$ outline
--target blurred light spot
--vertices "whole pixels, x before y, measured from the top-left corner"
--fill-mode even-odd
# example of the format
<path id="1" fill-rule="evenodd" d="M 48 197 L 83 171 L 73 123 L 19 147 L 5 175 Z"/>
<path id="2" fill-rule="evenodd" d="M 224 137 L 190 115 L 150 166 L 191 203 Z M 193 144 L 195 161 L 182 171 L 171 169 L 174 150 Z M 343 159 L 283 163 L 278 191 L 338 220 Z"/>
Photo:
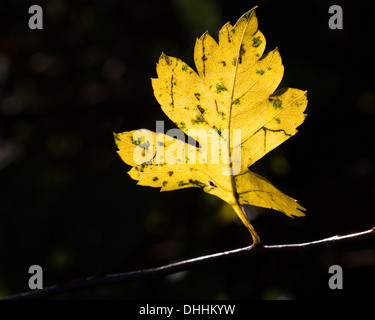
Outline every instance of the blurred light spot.
<path id="1" fill-rule="evenodd" d="M 366 113 L 375 113 L 375 92 L 373 91 L 366 91 L 368 92 L 363 92 L 359 95 L 358 102 L 358 108 L 362 111 Z"/>
<path id="2" fill-rule="evenodd" d="M 165 213 L 158 211 L 154 211 L 150 212 L 146 219 L 145 224 L 147 231 L 151 234 L 156 235 L 163 234 L 166 230 L 168 226 L 169 222 L 169 220 Z"/>
<path id="3" fill-rule="evenodd" d="M 175 241 L 164 241 L 164 242 L 152 244 L 149 248 L 148 253 L 150 259 L 155 260 L 167 260 L 171 259 L 179 254 L 180 249 L 179 244 Z"/>
<path id="4" fill-rule="evenodd" d="M 375 171 L 375 164 L 373 160 L 371 159 L 366 158 L 362 158 L 362 159 L 357 160 L 353 167 L 353 172 L 355 176 L 363 177 L 368 175 Z"/>
<path id="5" fill-rule="evenodd" d="M 91 84 L 83 89 L 82 92 L 82 97 L 87 103 L 92 104 L 98 104 L 102 102 L 106 99 L 108 95 L 108 91 L 106 87 L 102 85 L 96 84 Z"/>
<path id="6" fill-rule="evenodd" d="M 69 268 L 69 267 L 72 263 L 72 259 L 71 255 L 66 249 L 58 248 L 51 253 L 49 257 L 49 261 L 53 269 L 62 270 Z"/>
<path id="7" fill-rule="evenodd" d="M 15 79 L 13 86 L 14 95 L 17 96 L 24 101 L 26 100 L 23 98 L 32 97 L 35 95 L 37 89 L 37 85 L 36 81 L 32 78 L 28 77 L 19 77 Z"/>
<path id="8" fill-rule="evenodd" d="M 48 5 L 46 9 L 47 11 L 47 15 L 50 19 L 54 20 L 55 19 L 65 11 L 63 10 L 65 10 L 63 1 L 59 0 L 52 0 L 48 1 Z"/>
<path id="9" fill-rule="evenodd" d="M 218 212 L 217 218 L 217 222 L 222 225 L 227 225 L 232 223 L 236 220 L 236 216 L 235 213 L 230 205 L 226 203 L 223 203 Z"/>
<path id="10" fill-rule="evenodd" d="M 375 204 L 375 186 L 374 186 L 370 188 L 369 193 L 370 197 L 369 198 L 372 203 Z"/>
<path id="11" fill-rule="evenodd" d="M 89 155 L 90 161 L 89 159 L 90 163 L 93 167 L 100 168 L 106 168 L 110 167 L 114 159 L 112 150 L 108 149 L 106 146 L 98 145 L 97 145 L 90 151 Z"/>
<path id="12" fill-rule="evenodd" d="M 0 85 L 4 83 L 7 79 L 9 74 L 9 64 L 6 58 L 0 54 Z"/>
<path id="13" fill-rule="evenodd" d="M 262 297 L 263 300 L 292 300 L 296 298 L 291 294 L 282 290 L 279 288 L 270 288 L 266 290 Z"/>
<path id="14" fill-rule="evenodd" d="M 92 67 L 99 64 L 104 60 L 105 50 L 103 47 L 98 45 L 99 46 L 93 46 L 83 49 L 79 54 L 79 64 L 85 67 Z"/>
<path id="15" fill-rule="evenodd" d="M 114 59 L 109 59 L 105 61 L 103 68 L 103 72 L 104 76 L 110 80 L 115 81 L 120 79 L 124 73 L 124 65 L 120 60 Z"/>
<path id="16" fill-rule="evenodd" d="M 253 221 L 255 219 L 263 212 L 264 212 L 264 209 L 262 208 L 249 205 L 244 205 L 243 207 L 245 211 L 247 218 L 249 221 Z M 241 220 L 239 218 L 238 221 L 242 224 Z"/>
<path id="17" fill-rule="evenodd" d="M 79 20 L 81 27 L 85 28 L 86 29 L 90 29 L 94 26 L 95 18 L 95 11 L 88 7 L 84 9 L 83 9 L 80 15 Z"/>
<path id="18" fill-rule="evenodd" d="M 21 112 L 23 108 L 23 103 L 21 99 L 17 96 L 9 96 L 2 101 L 1 106 L 2 111 L 6 114 L 11 116 L 14 115 L 15 115 Z"/>
<path id="19" fill-rule="evenodd" d="M 33 132 L 33 128 L 31 124 L 28 122 L 23 120 L 19 120 L 14 123 L 12 129 L 11 127 L 11 132 L 14 140 L 21 143 L 25 142 L 30 139 L 31 136 Z"/>
<path id="20" fill-rule="evenodd" d="M 207 0 L 203 1 L 199 0 L 176 0 L 171 2 L 175 6 L 177 13 L 181 19 L 184 23 L 194 34 L 203 32 L 208 29 L 208 30 L 212 30 L 216 28 L 222 24 L 221 13 L 222 9 L 221 5 L 217 1 L 211 0 Z"/>
<path id="21" fill-rule="evenodd" d="M 57 168 L 53 167 L 49 167 L 44 169 L 43 176 L 42 175 L 44 185 L 48 187 L 61 186 L 67 183 L 69 178 L 69 176 L 66 171 L 63 171 Z"/>
<path id="22" fill-rule="evenodd" d="M 33 71 L 40 73 L 46 71 L 55 61 L 55 59 L 50 57 L 43 52 L 38 52 L 29 58 L 29 68 Z"/>
<path id="23" fill-rule="evenodd" d="M 281 176 L 285 175 L 289 172 L 290 168 L 289 162 L 288 161 L 284 156 L 279 154 L 280 155 L 275 155 L 270 159 L 270 163 L 271 169 L 274 173 Z"/>
<path id="24" fill-rule="evenodd" d="M 342 260 L 342 265 L 349 268 L 357 268 L 364 267 L 375 266 L 375 250 L 372 248 L 368 249 L 361 249 L 344 253 L 342 255 L 339 260 Z"/>
<path id="25" fill-rule="evenodd" d="M 179 272 L 169 275 L 165 277 L 166 280 L 172 282 L 176 282 L 180 281 L 185 278 L 189 273 L 189 271 L 182 271 L 180 272 Z"/>
<path id="26" fill-rule="evenodd" d="M 103 234 L 99 232 L 95 231 L 92 231 L 88 230 L 86 236 L 87 241 L 91 244 L 95 246 L 102 244 L 103 240 Z"/>
<path id="27" fill-rule="evenodd" d="M 77 153 L 78 153 L 81 148 L 81 141 L 78 137 L 74 136 L 48 136 L 45 143 L 46 148 L 51 155 L 58 157 L 69 155 L 73 155 Z"/>
<path id="28" fill-rule="evenodd" d="M 0 141 L 0 170 L 10 163 L 19 155 L 20 151 L 18 147 L 14 144 L 13 143 Z"/>

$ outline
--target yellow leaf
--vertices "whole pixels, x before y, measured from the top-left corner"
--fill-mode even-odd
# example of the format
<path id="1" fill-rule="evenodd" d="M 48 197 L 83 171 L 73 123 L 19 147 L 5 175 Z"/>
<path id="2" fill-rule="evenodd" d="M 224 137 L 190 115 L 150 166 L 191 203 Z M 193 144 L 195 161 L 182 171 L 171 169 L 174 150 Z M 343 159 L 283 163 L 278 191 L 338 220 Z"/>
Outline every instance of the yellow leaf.
<path id="1" fill-rule="evenodd" d="M 174 122 L 179 129 L 199 143 L 198 147 L 184 141 L 185 135 L 179 135 L 180 140 L 160 132 L 156 133 L 144 129 L 116 134 L 115 139 L 122 160 L 133 167 L 129 172 L 130 176 L 144 186 L 160 187 L 162 192 L 189 187 L 197 187 L 226 201 L 234 210 L 249 230 L 255 243 L 260 242 L 259 237 L 247 218 L 243 209 L 243 205 L 252 205 L 277 210 L 291 217 L 302 216 L 305 209 L 294 200 L 280 191 L 264 178 L 248 170 L 251 165 L 296 133 L 298 127 L 305 119 L 304 111 L 307 105 L 306 91 L 290 88 L 276 90 L 282 78 L 284 70 L 278 49 L 264 54 L 266 39 L 258 29 L 258 23 L 254 8 L 243 15 L 234 26 L 228 23 L 220 30 L 218 43 L 206 32 L 196 41 L 194 55 L 197 72 L 179 59 L 162 54 L 157 65 L 157 78 L 151 80 L 155 96 L 165 114 Z"/>

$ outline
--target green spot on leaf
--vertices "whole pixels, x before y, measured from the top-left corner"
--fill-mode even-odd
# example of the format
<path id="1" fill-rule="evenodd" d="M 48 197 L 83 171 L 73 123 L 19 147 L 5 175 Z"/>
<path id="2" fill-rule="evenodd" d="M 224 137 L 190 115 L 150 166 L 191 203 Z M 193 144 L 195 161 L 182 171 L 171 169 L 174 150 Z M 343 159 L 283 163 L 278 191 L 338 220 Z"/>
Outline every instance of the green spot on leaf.
<path id="1" fill-rule="evenodd" d="M 281 122 L 282 121 L 278 118 L 275 118 L 275 120 L 279 125 Z"/>
<path id="2" fill-rule="evenodd" d="M 203 108 L 199 105 L 197 105 L 197 107 L 202 114 L 205 112 L 205 109 Z"/>
<path id="3" fill-rule="evenodd" d="M 157 177 L 155 177 L 151 180 L 156 181 L 160 179 Z"/>
<path id="4" fill-rule="evenodd" d="M 168 181 L 163 181 L 162 186 L 165 187 L 167 185 Z"/>
<path id="5" fill-rule="evenodd" d="M 187 71 L 188 70 L 188 66 L 184 63 L 182 67 L 182 71 Z"/>
<path id="6" fill-rule="evenodd" d="M 256 37 L 253 37 L 252 39 L 253 43 L 252 46 L 255 47 L 259 47 L 261 45 L 262 41 L 260 36 Z"/>
<path id="7" fill-rule="evenodd" d="M 181 187 L 189 184 L 187 183 L 186 183 L 183 181 L 179 181 L 178 184 L 179 187 Z"/>
<path id="8" fill-rule="evenodd" d="M 201 124 L 206 123 L 205 119 L 201 116 L 203 115 L 197 115 L 195 119 L 192 120 L 192 123 L 195 124 Z"/>
<path id="9" fill-rule="evenodd" d="M 220 114 L 223 121 L 225 121 L 225 113 L 222 111 L 217 112 Z"/>
<path id="10" fill-rule="evenodd" d="M 227 91 L 226 87 L 224 85 L 220 84 L 216 84 L 216 91 L 218 94 L 224 91 Z"/>
<path id="11" fill-rule="evenodd" d="M 181 121 L 179 124 L 179 128 L 183 130 L 184 129 L 186 129 L 186 125 L 185 122 Z"/>
<path id="12" fill-rule="evenodd" d="M 243 15 L 245 16 L 243 16 L 246 21 L 248 21 L 251 16 L 252 11 L 250 11 L 245 14 Z"/>
<path id="13" fill-rule="evenodd" d="M 140 147 L 143 149 L 148 150 L 149 146 L 150 146 L 150 142 L 148 140 L 146 141 L 141 144 L 139 144 L 139 148 Z"/>
<path id="14" fill-rule="evenodd" d="M 207 185 L 197 180 L 193 179 L 189 179 L 189 184 L 191 184 L 202 188 L 206 186 Z"/>
<path id="15" fill-rule="evenodd" d="M 263 75 L 265 71 L 263 70 L 257 69 L 256 71 L 256 75 L 257 74 Z"/>
<path id="16" fill-rule="evenodd" d="M 282 101 L 278 99 L 274 100 L 273 101 L 273 105 L 274 109 L 281 109 L 282 107 Z"/>
<path id="17" fill-rule="evenodd" d="M 138 146 L 141 142 L 141 138 L 139 137 L 136 141 L 133 137 L 132 135 L 130 138 L 132 144 Z"/>
<path id="18" fill-rule="evenodd" d="M 240 46 L 240 53 L 239 51 L 240 55 L 241 57 L 244 53 L 245 55 L 246 49 L 245 51 L 244 46 L 243 42 Z"/>
<path id="19" fill-rule="evenodd" d="M 217 130 L 217 132 L 221 137 L 222 131 L 224 129 L 220 128 L 218 129 L 215 125 L 213 128 L 216 132 Z"/>
<path id="20" fill-rule="evenodd" d="M 234 105 L 236 105 L 240 104 L 240 99 L 239 98 L 235 100 L 231 103 Z"/>

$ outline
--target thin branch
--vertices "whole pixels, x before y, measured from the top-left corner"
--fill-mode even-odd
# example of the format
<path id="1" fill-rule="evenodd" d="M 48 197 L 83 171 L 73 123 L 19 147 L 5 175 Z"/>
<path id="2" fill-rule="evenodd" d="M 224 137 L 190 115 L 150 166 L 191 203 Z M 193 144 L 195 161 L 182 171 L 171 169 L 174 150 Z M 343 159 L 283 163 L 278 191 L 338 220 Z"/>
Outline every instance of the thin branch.
<path id="1" fill-rule="evenodd" d="M 13 300 L 36 299 L 47 297 L 54 295 L 79 289 L 129 281 L 150 279 L 154 279 L 189 269 L 197 265 L 208 262 L 212 262 L 224 258 L 246 253 L 250 251 L 267 250 L 274 249 L 278 250 L 282 249 L 308 247 L 340 241 L 347 239 L 359 238 L 375 232 L 375 226 L 373 229 L 341 236 L 338 235 L 314 241 L 294 244 L 268 245 L 259 244 L 217 253 L 198 257 L 158 267 L 143 270 L 93 277 L 89 277 L 58 285 L 51 286 L 40 290 L 36 290 L 2 298 L 0 300 Z"/>

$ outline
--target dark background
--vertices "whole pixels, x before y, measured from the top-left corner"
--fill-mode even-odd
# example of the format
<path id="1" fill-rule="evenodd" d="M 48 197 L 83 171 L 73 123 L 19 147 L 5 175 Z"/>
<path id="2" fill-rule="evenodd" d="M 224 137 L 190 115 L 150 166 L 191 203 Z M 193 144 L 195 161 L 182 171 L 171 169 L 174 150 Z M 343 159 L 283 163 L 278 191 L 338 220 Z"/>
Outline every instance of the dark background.
<path id="1" fill-rule="evenodd" d="M 266 53 L 278 46 L 286 69 L 282 85 L 308 90 L 308 115 L 298 134 L 264 157 L 252 168 L 307 208 L 307 217 L 291 219 L 277 212 L 252 208 L 253 223 L 265 244 L 294 243 L 365 230 L 375 226 L 375 161 L 374 157 L 375 89 L 373 38 L 375 34 L 374 7 L 370 1 L 345 2 L 341 1 L 213 1 L 208 0 L 132 1 L 108 0 L 86 1 L 34 1 L 44 9 L 44 30 L 28 29 L 30 1 L 0 1 L 0 297 L 28 290 L 28 268 L 35 263 L 43 267 L 45 286 L 91 275 L 123 272 L 152 267 L 175 261 L 249 245 L 252 237 L 223 202 L 195 188 L 162 193 L 156 189 L 138 186 L 126 173 L 130 168 L 117 156 L 112 133 L 144 128 L 155 130 L 155 120 L 166 120 L 166 129 L 174 127 L 154 98 L 150 78 L 156 77 L 155 66 L 161 52 L 179 57 L 193 67 L 194 40 L 207 30 L 216 38 L 220 27 L 229 20 L 234 24 L 241 15 L 256 5 L 260 28 L 267 40 Z M 375 298 L 375 254 L 374 237 L 306 249 L 251 254 L 205 265 L 155 281 L 141 281 L 76 291 L 55 297 L 78 299 L 123 299 L 162 298 L 195 299 L 277 299 Z M 342 265 L 344 272 L 344 289 L 332 291 L 328 287 L 328 267 L 333 264 Z M 328 8 L 335 3 L 341 5 L 344 13 L 344 30 L 330 30 Z"/>

